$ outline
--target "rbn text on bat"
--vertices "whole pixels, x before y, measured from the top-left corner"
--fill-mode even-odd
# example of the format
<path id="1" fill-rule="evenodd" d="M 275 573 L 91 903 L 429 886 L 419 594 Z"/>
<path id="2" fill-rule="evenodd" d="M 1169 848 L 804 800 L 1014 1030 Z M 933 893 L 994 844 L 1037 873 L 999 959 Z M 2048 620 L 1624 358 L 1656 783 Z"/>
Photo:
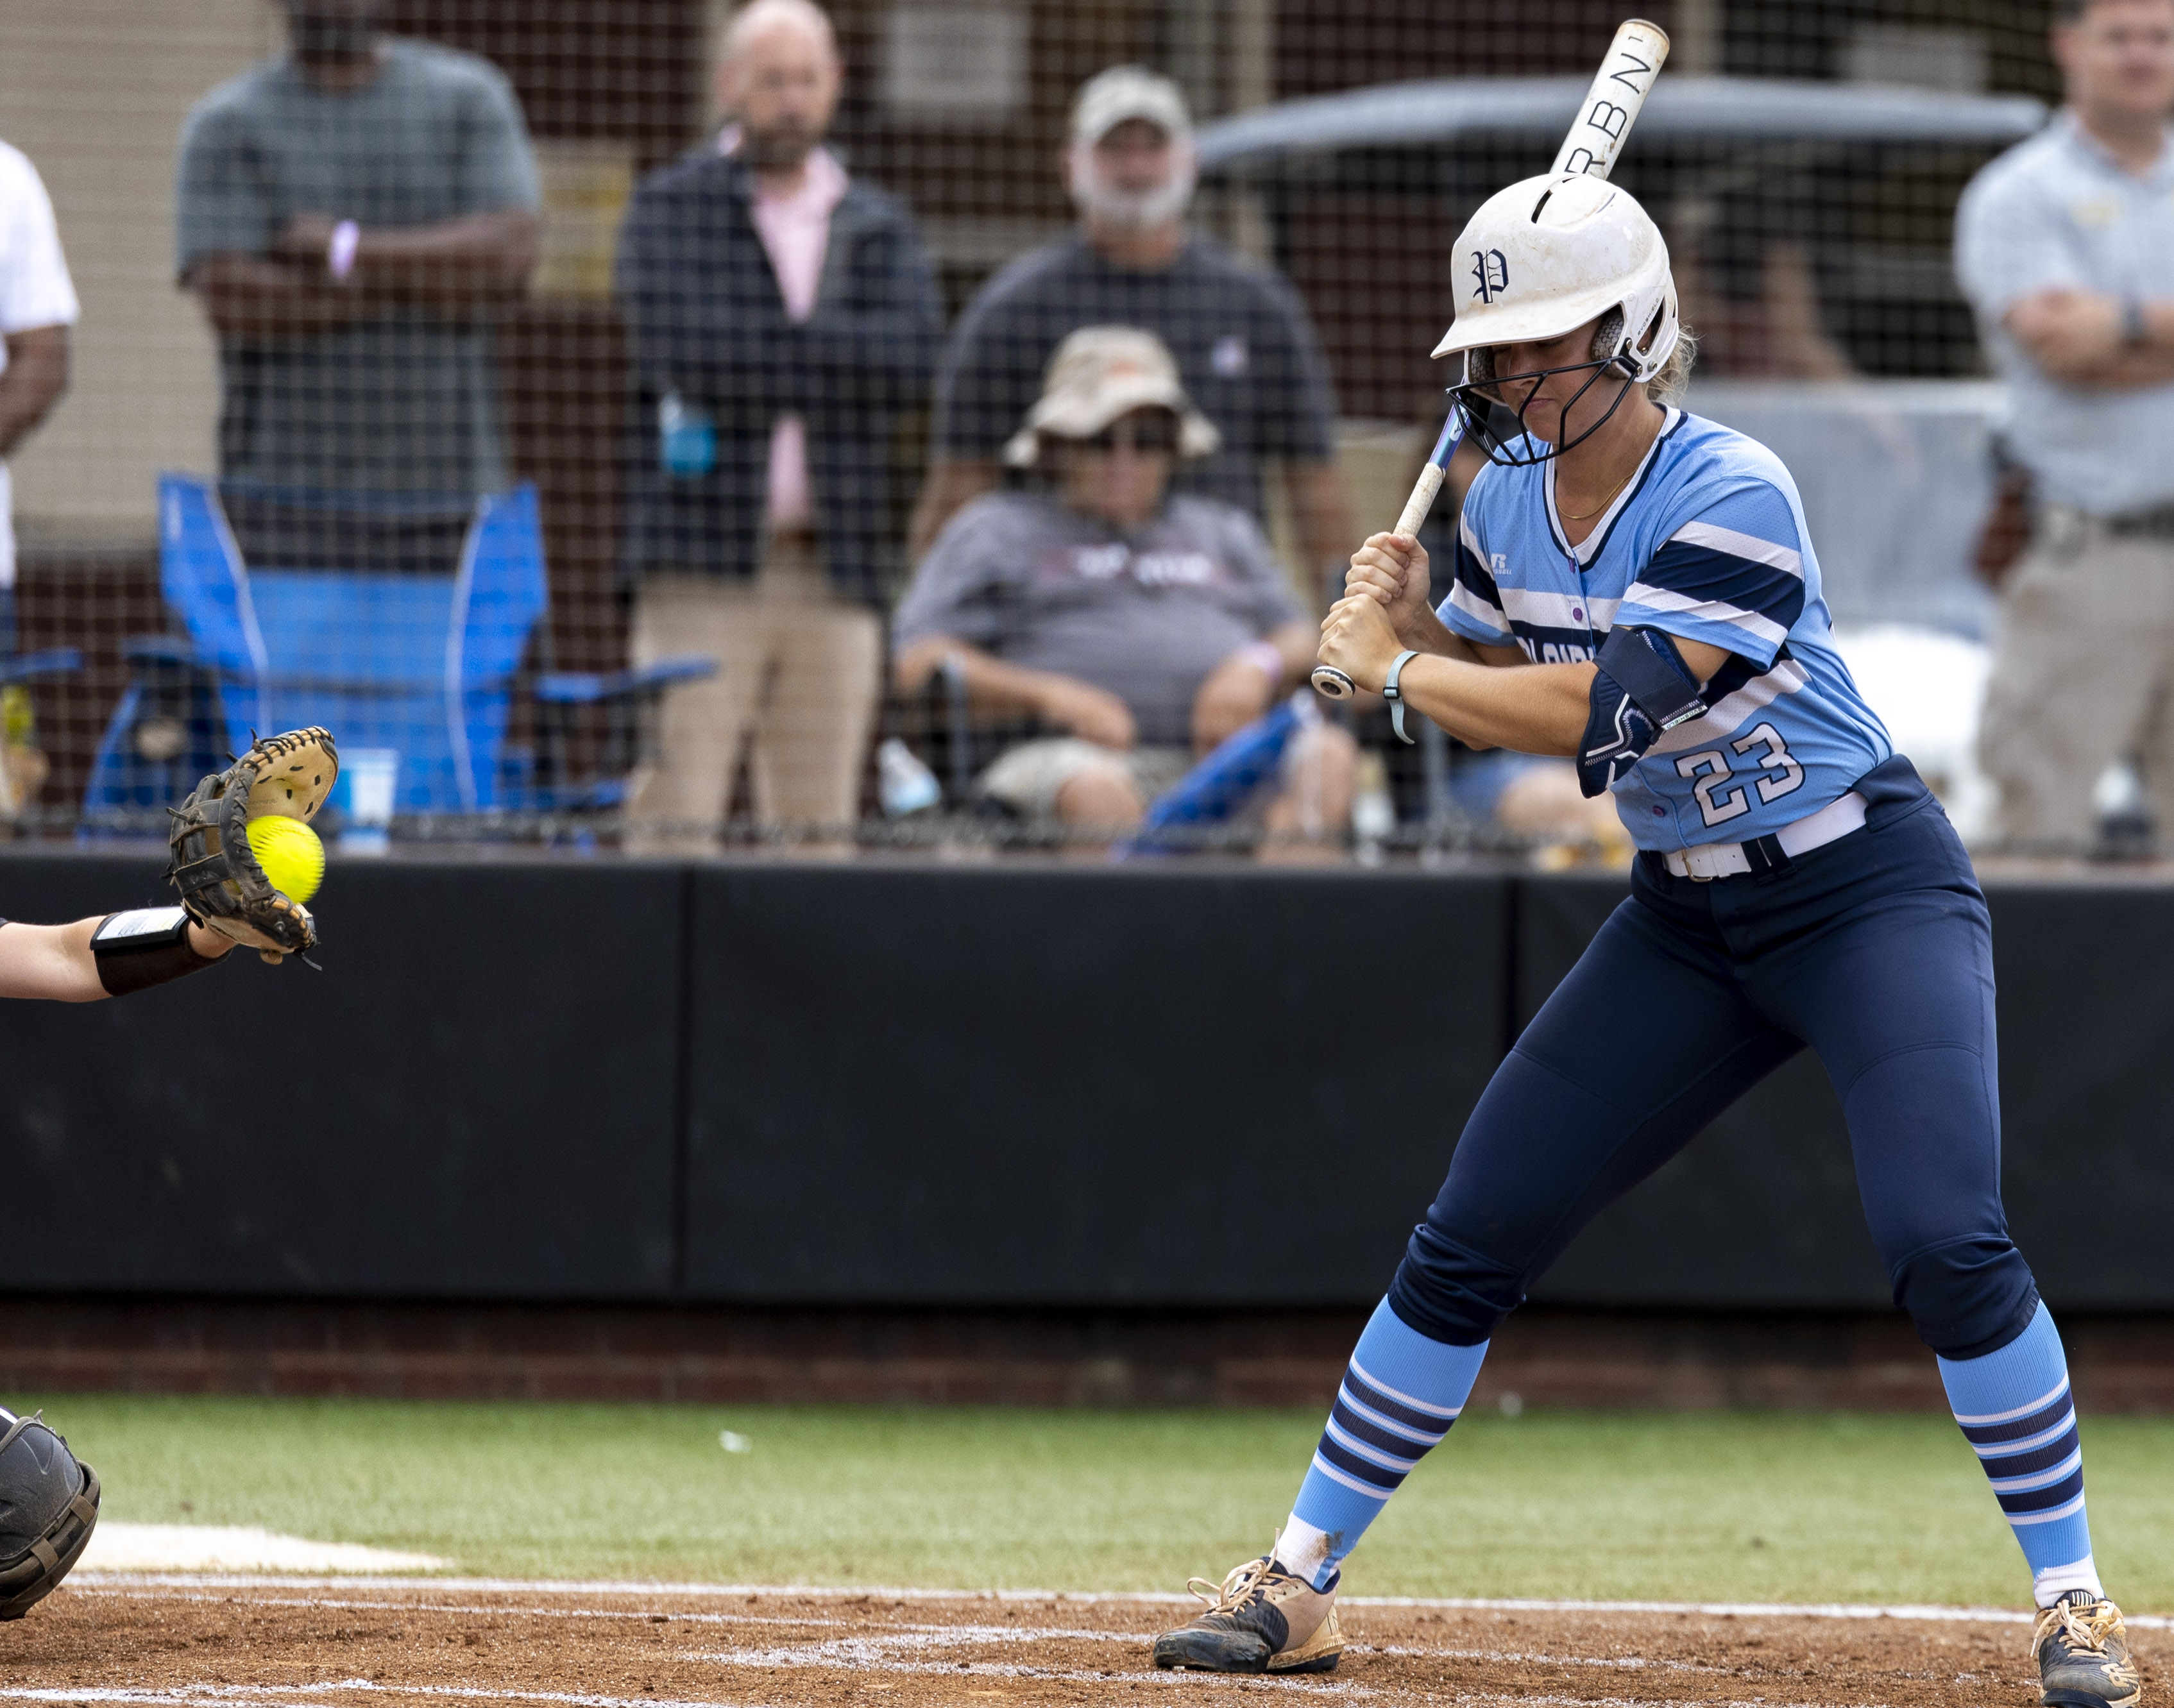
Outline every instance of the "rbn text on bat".
<path id="1" fill-rule="evenodd" d="M 1630 110 L 1604 100 L 1597 100 L 1585 121 L 1587 126 L 1599 131 L 1612 141 L 1620 141 L 1632 116 Z"/>

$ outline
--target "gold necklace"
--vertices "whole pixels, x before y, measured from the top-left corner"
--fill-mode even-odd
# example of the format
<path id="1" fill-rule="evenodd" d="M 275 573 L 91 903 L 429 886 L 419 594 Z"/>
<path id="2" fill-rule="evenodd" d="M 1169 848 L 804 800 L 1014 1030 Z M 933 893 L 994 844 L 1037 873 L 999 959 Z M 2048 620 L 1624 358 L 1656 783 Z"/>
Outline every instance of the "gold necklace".
<path id="1" fill-rule="evenodd" d="M 1624 476 L 1593 510 L 1575 516 L 1560 512 L 1560 519 L 1566 522 L 1575 522 L 1587 520 L 1601 514 L 1623 489 L 1636 470 L 1637 465 L 1634 464 L 1633 468 Z"/>

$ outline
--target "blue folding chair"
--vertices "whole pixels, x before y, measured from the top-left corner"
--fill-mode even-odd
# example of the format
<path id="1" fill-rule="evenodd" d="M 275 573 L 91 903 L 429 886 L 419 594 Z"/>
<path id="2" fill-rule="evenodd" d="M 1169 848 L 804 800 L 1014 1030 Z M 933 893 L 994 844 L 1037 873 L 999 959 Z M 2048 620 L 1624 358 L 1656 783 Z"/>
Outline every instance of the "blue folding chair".
<path id="1" fill-rule="evenodd" d="M 44 649 L 35 652 L 0 654 L 0 688 L 14 686 L 50 675 L 72 673 L 81 668 L 82 657 L 79 650 L 73 647 Z"/>
<path id="2" fill-rule="evenodd" d="M 712 673 L 713 661 L 690 657 L 611 675 L 542 674 L 534 687 L 545 760 L 508 746 L 515 682 L 531 636 L 549 606 L 538 505 L 533 484 L 450 506 L 444 499 L 287 493 L 166 474 L 160 481 L 162 592 L 185 633 L 134 638 L 123 647 L 132 676 L 95 759 L 84 808 L 87 825 L 130 821 L 181 799 L 197 779 L 261 732 L 316 724 L 332 730 L 342 748 L 397 749 L 396 813 L 435 817 L 598 810 L 621 804 L 624 774 L 574 783 L 565 775 L 563 722 L 575 705 L 603 705 L 631 726 L 671 684 Z M 639 738 L 614 736 L 606 760 L 630 769 Z M 251 542 L 246 562 L 235 523 Z"/>

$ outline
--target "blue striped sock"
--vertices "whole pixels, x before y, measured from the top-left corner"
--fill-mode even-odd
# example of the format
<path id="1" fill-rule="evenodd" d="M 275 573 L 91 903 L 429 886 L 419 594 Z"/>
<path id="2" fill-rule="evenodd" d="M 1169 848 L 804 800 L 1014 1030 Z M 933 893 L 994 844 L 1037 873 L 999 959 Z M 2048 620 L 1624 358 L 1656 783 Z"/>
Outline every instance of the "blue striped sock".
<path id="1" fill-rule="evenodd" d="M 2037 1605 L 2047 1608 L 2069 1589 L 2087 1588 L 2096 1597 L 2103 1594 L 2091 1558 L 2079 1440 L 2062 1343 L 2043 1302 L 2021 1336 L 1993 1354 L 1964 1361 L 1937 1360 L 1956 1421 L 1982 1461 L 1997 1497 L 2032 1570 Z"/>
<path id="2" fill-rule="evenodd" d="M 1275 1548 L 1278 1563 L 1325 1591 L 1367 1527 L 1422 1456 L 1447 1435 L 1465 1403 L 1484 1359 L 1488 1343 L 1458 1347 L 1432 1340 L 1403 1322 L 1385 1300 L 1378 1305 L 1357 1344 L 1292 1512 Z"/>

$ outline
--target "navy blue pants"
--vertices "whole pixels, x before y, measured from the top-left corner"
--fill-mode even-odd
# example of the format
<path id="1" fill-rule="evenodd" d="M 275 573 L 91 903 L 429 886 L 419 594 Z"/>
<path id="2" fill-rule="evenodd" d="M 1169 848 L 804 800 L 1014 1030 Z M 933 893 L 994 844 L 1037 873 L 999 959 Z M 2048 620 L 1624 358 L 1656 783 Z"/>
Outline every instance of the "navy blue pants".
<path id="1" fill-rule="evenodd" d="M 1594 1214 L 1663 1164 L 1749 1088 L 1806 1046 L 1818 1052 L 1847 1118 L 1862 1203 L 1896 1299 L 1934 1351 L 1955 1360 L 1983 1355 L 2020 1335 L 2038 1307 L 2031 1272 L 2008 1236 L 2000 1197 L 1994 988 L 1987 909 L 1960 839 L 1906 759 L 1895 759 L 1858 782 L 1869 806 L 1867 826 L 1775 872 L 1699 884 L 1640 859 L 1632 889 L 1500 1066 L 1463 1133 L 1441 1193 L 1412 1239 L 1388 1299 L 1405 1322 L 1435 1340 L 1468 1346 L 1488 1338 L 1545 1268 Z"/>

